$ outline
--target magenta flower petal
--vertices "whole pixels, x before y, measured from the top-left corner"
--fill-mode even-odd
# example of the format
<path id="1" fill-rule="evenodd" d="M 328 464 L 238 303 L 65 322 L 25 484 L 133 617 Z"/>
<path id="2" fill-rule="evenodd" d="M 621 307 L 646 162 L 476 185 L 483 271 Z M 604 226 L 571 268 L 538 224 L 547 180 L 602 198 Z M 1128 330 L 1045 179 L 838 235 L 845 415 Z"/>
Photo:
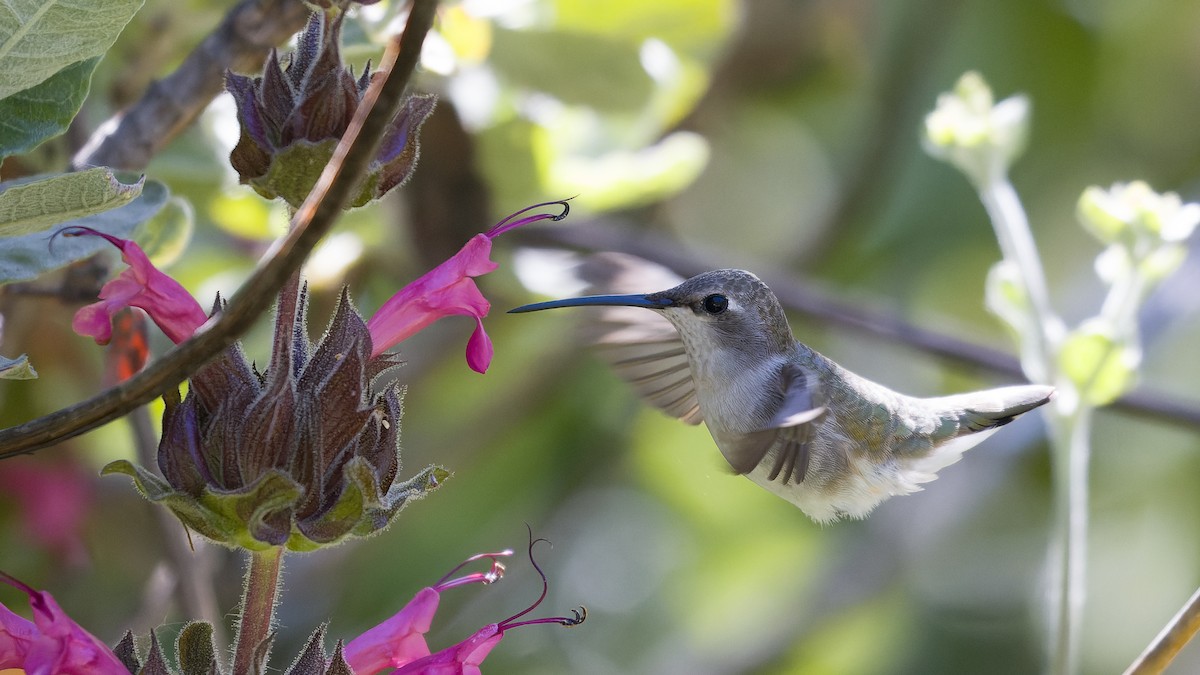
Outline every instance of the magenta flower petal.
<path id="1" fill-rule="evenodd" d="M 366 674 L 403 666 L 426 657 L 431 653 L 424 636 L 429 631 L 440 600 L 440 593 L 447 589 L 470 584 L 490 584 L 503 577 L 504 567 L 499 558 L 511 555 L 512 551 L 507 550 L 495 553 L 482 553 L 471 557 L 455 568 L 434 586 L 421 589 L 408 604 L 392 617 L 349 642 L 343 650 L 343 657 L 356 673 Z M 492 561 L 490 570 L 452 578 L 454 574 L 470 563 L 485 559 Z"/>
<path id="2" fill-rule="evenodd" d="M 131 306 L 143 309 L 167 336 L 177 344 L 189 338 L 208 318 L 202 307 L 179 283 L 153 266 L 144 252 L 136 243 L 85 227 L 70 227 L 59 232 L 65 236 L 93 235 L 102 237 L 122 251 L 122 259 L 129 267 L 116 278 L 104 285 L 100 293 L 100 302 L 81 308 L 74 317 L 73 328 L 79 334 L 93 337 L 98 344 L 107 344 L 112 338 L 112 318 L 122 307 Z"/>
<path id="3" fill-rule="evenodd" d="M 440 601 L 440 593 L 434 588 L 424 588 L 399 612 L 377 626 L 368 630 L 348 643 L 343 650 L 343 657 L 356 673 L 374 673 L 387 668 L 396 668 L 431 654 L 424 636 L 429 630 Z"/>
<path id="4" fill-rule="evenodd" d="M 466 358 L 470 368 L 482 374 L 486 373 L 494 354 L 494 347 L 489 337 L 483 329 L 482 319 L 476 318 L 476 327 L 468 341 L 466 352 Z"/>
<path id="5" fill-rule="evenodd" d="M 462 642 L 430 655 L 412 662 L 394 671 L 393 675 L 481 675 L 480 666 L 483 661 L 504 636 L 504 631 L 496 624 L 488 624 Z"/>
<path id="6" fill-rule="evenodd" d="M 490 259 L 492 240 L 506 231 L 541 220 L 562 220 L 570 210 L 565 201 L 533 205 L 508 216 L 486 232 L 475 236 L 457 253 L 449 259 L 396 293 L 380 308 L 367 324 L 373 341 L 372 359 L 443 317 L 455 315 L 473 316 L 476 321 L 476 328 L 468 342 L 466 353 L 467 364 L 477 372 L 486 373 L 495 350 L 483 327 L 482 320 L 489 312 L 490 306 L 472 279 L 495 270 L 499 266 Z M 516 219 L 530 210 L 560 204 L 564 210 L 559 214 L 537 214 Z"/>
<path id="7" fill-rule="evenodd" d="M 13 668 L 23 668 L 25 664 L 25 657 L 28 653 L 31 645 L 38 637 L 38 632 L 34 623 L 14 613 L 2 604 L 0 604 L 0 669 Z"/>
<path id="8" fill-rule="evenodd" d="M 74 675 L 128 675 L 128 671 L 108 647 L 69 618 L 48 593 L 35 590 L 7 575 L 0 573 L 0 580 L 28 594 L 34 617 L 33 623 L 23 619 L 0 604 L 0 668 L 21 668 L 31 675 L 39 674 Z"/>
<path id="9" fill-rule="evenodd" d="M 406 286 L 390 298 L 367 323 L 372 339 L 374 357 L 415 334 L 440 318 L 453 315 L 474 316 L 477 321 L 476 333 L 468 347 L 468 363 L 479 372 L 485 372 L 491 357 L 491 347 L 480 321 L 490 311 L 490 304 L 481 294 L 472 278 L 495 270 L 498 266 L 490 260 L 491 239 L 483 234 L 475 236 L 457 253 L 445 262 Z"/>

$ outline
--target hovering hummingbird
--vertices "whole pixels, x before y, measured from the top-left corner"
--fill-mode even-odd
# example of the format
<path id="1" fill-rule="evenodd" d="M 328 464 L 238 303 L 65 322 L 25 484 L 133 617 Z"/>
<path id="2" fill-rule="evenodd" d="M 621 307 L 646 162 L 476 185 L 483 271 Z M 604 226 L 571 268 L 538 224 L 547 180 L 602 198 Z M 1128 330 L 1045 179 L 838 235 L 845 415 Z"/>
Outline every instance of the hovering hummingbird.
<path id="1" fill-rule="evenodd" d="M 795 339 L 777 297 L 760 279 L 747 271 L 724 269 L 703 273 L 666 290 L 646 294 L 598 295 L 536 303 L 509 310 L 514 313 L 575 306 L 607 306 L 596 341 L 620 376 L 630 382 L 649 403 L 690 424 L 704 422 L 731 469 L 795 505 L 821 524 L 845 517 L 862 518 L 887 497 L 921 490 L 920 484 L 935 479 L 937 471 L 961 458 L 961 454 L 1019 415 L 1049 402 L 1055 390 L 1039 385 L 1013 386 L 935 398 L 905 396 L 850 372 Z M 630 264 L 609 253 L 609 265 Z"/>

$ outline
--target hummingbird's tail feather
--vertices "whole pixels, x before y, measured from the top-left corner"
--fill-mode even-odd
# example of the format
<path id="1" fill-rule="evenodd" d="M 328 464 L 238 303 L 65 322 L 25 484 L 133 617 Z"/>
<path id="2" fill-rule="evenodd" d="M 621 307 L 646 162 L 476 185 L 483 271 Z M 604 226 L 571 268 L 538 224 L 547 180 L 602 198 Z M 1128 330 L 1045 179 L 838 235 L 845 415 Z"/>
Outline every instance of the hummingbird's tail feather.
<path id="1" fill-rule="evenodd" d="M 925 400 L 941 409 L 942 430 L 933 434 L 933 450 L 920 456 L 904 458 L 903 462 L 912 483 L 923 483 L 935 479 L 938 471 L 958 461 L 964 452 L 978 444 L 1020 415 L 1043 405 L 1052 399 L 1055 390 L 1051 387 L 1040 385 L 1018 385 Z"/>
<path id="2" fill-rule="evenodd" d="M 1012 421 L 1020 415 L 1043 405 L 1050 401 L 1054 394 L 1053 387 L 1041 385 L 1019 385 L 948 397 L 942 401 L 960 403 L 962 411 L 959 417 L 960 428 L 959 435 L 977 432 L 1002 426 Z"/>

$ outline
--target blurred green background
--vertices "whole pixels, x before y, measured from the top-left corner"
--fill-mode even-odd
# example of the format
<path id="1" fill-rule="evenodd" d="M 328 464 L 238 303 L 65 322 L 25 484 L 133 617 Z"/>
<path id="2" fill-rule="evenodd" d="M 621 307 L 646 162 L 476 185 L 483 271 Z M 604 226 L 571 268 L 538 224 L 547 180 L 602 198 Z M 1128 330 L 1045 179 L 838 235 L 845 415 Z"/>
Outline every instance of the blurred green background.
<path id="1" fill-rule="evenodd" d="M 783 275 L 846 303 L 1011 353 L 1009 335 L 983 308 L 984 276 L 1000 254 L 984 212 L 964 177 L 920 150 L 922 117 L 965 70 L 979 70 L 1001 98 L 1022 91 L 1034 102 L 1031 142 L 1013 172 L 1044 258 L 1056 308 L 1072 323 L 1095 313 L 1103 295 L 1091 265 L 1100 248 L 1074 221 L 1074 202 L 1084 187 L 1140 178 L 1195 201 L 1200 191 L 1200 4 L 1189 0 L 810 2 L 782 0 L 508 0 L 445 3 L 416 85 L 443 98 L 424 130 L 417 175 L 382 204 L 349 214 L 310 263 L 313 329 L 321 330 L 343 282 L 364 313 L 504 215 L 535 201 L 577 195 L 568 221 L 551 225 L 596 248 L 655 236 L 649 252 Z M 288 561 L 274 665 L 283 668 L 314 626 L 331 617 L 330 635 L 349 638 L 380 621 L 472 553 L 511 547 L 518 551 L 502 584 L 448 591 L 429 639 L 435 650 L 522 609 L 538 596 L 539 580 L 523 555 L 527 525 L 554 544 L 536 551 L 551 588 L 538 616 L 587 605 L 590 619 L 581 628 L 525 627 L 510 633 L 484 664 L 485 673 L 862 673 L 1021 673 L 1041 670 L 1051 480 L 1042 419 L 1030 415 L 973 451 L 920 493 L 886 502 L 867 520 L 818 527 L 792 506 L 728 472 L 708 435 L 647 408 L 575 338 L 580 312 L 511 317 L 501 310 L 542 297 L 521 285 L 569 262 L 526 254 L 521 244 L 544 243 L 551 234 L 528 231 L 497 241 L 501 270 L 480 281 L 495 310 L 486 322 L 497 355 L 486 377 L 470 372 L 461 357 L 471 322 L 449 319 L 405 343 L 403 456 L 407 472 L 437 462 L 455 471 L 443 490 L 409 508 L 385 535 Z M 1200 428 L 1107 409 L 1097 415 L 1092 460 L 1091 544 L 1083 662 L 1087 673 L 1116 673 L 1128 665 L 1200 583 Z M 134 455 L 130 425 L 120 422 L 30 458 L 0 464 L 82 465 L 90 499 L 77 541 L 50 545 L 29 532 L 12 491 L 0 492 L 0 569 L 53 593 L 71 615 L 107 642 L 164 623 L 167 636 L 187 619 L 169 599 L 161 524 L 124 479 L 91 477 L 104 462 Z M 225 160 L 237 132 L 227 98 L 153 162 L 146 173 L 189 199 L 197 215 L 194 241 L 169 270 L 202 300 L 234 291 L 285 220 L 280 210 L 237 184 Z M 1 420 L 7 427 L 97 392 L 104 351 L 69 331 L 74 307 L 26 298 L 7 319 L 5 354 L 27 351 L 42 379 L 3 384 Z M 101 66 L 79 124 L 85 134 L 173 68 L 219 20 L 228 2 L 149 0 Z M 908 393 L 933 395 L 1012 382 L 981 368 L 945 363 L 902 342 L 794 315 L 797 337 L 858 373 Z M 1195 256 L 1150 299 L 1143 315 L 1146 355 L 1143 385 L 1200 408 L 1200 257 Z M 346 33 L 348 61 L 375 59 L 398 9 L 385 2 L 362 12 Z M 227 619 L 239 589 L 239 558 L 199 543 Z M 244 340 L 257 362 L 266 362 L 268 320 Z M 1200 672 L 1200 647 L 1192 646 L 1170 672 Z"/>

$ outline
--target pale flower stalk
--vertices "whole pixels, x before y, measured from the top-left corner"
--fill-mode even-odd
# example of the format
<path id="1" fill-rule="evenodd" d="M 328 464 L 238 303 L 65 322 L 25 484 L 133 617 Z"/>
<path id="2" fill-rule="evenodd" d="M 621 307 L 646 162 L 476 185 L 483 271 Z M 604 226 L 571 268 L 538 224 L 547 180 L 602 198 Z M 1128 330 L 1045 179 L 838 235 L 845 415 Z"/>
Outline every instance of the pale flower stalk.
<path id="1" fill-rule="evenodd" d="M 1115 185 L 1108 191 L 1088 187 L 1076 208 L 1084 227 L 1108 247 L 1096 260 L 1097 275 L 1111 287 L 1099 314 L 1068 333 L 1061 318 L 1051 308 L 1044 274 L 1025 212 L 1008 176 L 1009 167 L 1022 151 L 1028 134 L 1028 100 L 1017 96 L 997 103 L 980 75 L 970 72 L 960 79 L 954 91 L 940 96 L 935 110 L 927 116 L 923 143 L 928 153 L 959 168 L 977 189 L 995 229 L 1004 258 L 988 273 L 987 306 L 1016 332 L 1024 371 L 1031 380 L 1054 385 L 1060 394 L 1047 416 L 1052 432 L 1055 485 L 1055 529 L 1050 556 L 1050 671 L 1059 675 L 1073 675 L 1079 670 L 1079 649 L 1086 584 L 1088 509 L 1088 474 L 1091 414 L 1096 406 L 1109 403 L 1133 386 L 1141 356 L 1136 319 L 1137 308 L 1152 288 L 1183 261 L 1183 243 L 1200 221 L 1200 205 L 1183 203 L 1175 193 L 1157 194 L 1142 182 Z"/>

